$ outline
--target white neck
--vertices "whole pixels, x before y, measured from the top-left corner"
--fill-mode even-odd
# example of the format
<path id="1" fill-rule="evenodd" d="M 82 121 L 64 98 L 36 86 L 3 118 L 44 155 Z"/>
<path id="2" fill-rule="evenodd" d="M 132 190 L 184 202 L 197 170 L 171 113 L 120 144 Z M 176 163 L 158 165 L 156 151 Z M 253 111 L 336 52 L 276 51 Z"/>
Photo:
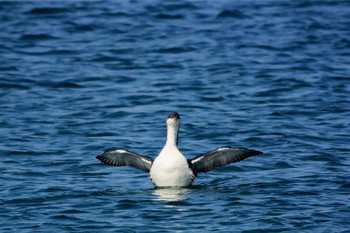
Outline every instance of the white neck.
<path id="1" fill-rule="evenodd" d="M 166 145 L 173 145 L 177 146 L 178 137 L 179 127 L 179 123 L 180 122 L 171 120 L 167 122 L 167 134 Z"/>

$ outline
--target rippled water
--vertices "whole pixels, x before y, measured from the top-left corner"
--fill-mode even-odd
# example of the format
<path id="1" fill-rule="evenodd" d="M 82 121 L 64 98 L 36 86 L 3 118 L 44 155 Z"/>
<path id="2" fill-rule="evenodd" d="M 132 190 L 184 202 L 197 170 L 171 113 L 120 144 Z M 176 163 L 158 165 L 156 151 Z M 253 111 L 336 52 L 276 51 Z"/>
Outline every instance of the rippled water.
<path id="1" fill-rule="evenodd" d="M 208 231 L 231 232 L 347 232 L 350 228 L 349 137 L 350 127 L 350 81 L 350 5 L 348 1 L 93 1 L 1 1 L 0 6 L 0 168 L 0 232 L 7 232 L 203 232 Z M 131 168 L 104 166 L 94 157 L 108 147 L 125 148 L 154 158 L 165 142 L 165 118 L 172 110 L 181 113 L 180 148 L 188 158 L 224 145 L 243 146 L 263 151 L 264 154 L 199 176 L 192 187 L 184 189 L 155 189 L 145 173 Z"/>

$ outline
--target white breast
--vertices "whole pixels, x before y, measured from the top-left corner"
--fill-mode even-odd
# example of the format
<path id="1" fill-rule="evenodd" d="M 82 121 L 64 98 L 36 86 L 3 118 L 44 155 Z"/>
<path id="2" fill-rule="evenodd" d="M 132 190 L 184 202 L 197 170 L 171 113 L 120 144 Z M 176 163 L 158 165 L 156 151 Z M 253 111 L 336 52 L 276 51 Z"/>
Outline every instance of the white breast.
<path id="1" fill-rule="evenodd" d="M 158 157 L 153 162 L 150 172 L 150 177 L 152 181 L 156 186 L 161 187 L 161 186 L 166 187 L 182 187 L 190 185 L 194 178 L 193 171 L 189 168 L 187 160 L 175 145 L 166 145 L 160 153 Z"/>

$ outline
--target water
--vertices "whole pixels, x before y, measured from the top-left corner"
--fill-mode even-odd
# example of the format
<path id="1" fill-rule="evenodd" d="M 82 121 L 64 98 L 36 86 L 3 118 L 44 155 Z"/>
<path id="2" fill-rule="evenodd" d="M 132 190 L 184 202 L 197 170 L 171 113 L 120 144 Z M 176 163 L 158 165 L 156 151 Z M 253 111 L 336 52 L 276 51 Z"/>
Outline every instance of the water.
<path id="1" fill-rule="evenodd" d="M 347 1 L 101 1 L 1 1 L 0 6 L 0 158 L 0 232 L 198 232 L 216 231 L 225 232 L 349 232 L 350 226 L 349 170 L 350 114 L 350 21 L 349 17 L 350 5 Z M 193 186 L 185 189 L 155 189 L 145 173 L 131 168 L 103 166 L 94 156 L 111 147 L 125 148 L 154 158 L 165 142 L 165 117 L 172 111 L 179 112 L 182 119 L 179 147 L 188 158 L 224 145 L 242 146 L 263 151 L 262 155 L 198 176 Z"/>

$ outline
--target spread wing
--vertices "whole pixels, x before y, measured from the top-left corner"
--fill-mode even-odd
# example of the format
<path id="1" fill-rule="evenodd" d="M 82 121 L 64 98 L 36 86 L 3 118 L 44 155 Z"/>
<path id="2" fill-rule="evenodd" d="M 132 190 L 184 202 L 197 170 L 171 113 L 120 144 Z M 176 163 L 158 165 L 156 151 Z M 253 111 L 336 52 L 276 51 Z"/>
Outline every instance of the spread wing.
<path id="1" fill-rule="evenodd" d="M 216 168 L 221 167 L 227 165 L 231 163 L 238 162 L 247 158 L 257 155 L 262 154 L 262 152 L 241 147 L 221 147 L 203 154 L 199 155 L 189 161 L 192 163 L 192 168 L 195 173 L 202 172 L 208 172 Z"/>
<path id="2" fill-rule="evenodd" d="M 103 153 L 97 156 L 96 158 L 100 160 L 102 162 L 109 165 L 118 166 L 131 166 L 146 172 L 149 173 L 153 161 L 151 158 L 134 153 L 127 150 L 119 149 L 110 149 L 112 150 L 107 150 Z"/>

